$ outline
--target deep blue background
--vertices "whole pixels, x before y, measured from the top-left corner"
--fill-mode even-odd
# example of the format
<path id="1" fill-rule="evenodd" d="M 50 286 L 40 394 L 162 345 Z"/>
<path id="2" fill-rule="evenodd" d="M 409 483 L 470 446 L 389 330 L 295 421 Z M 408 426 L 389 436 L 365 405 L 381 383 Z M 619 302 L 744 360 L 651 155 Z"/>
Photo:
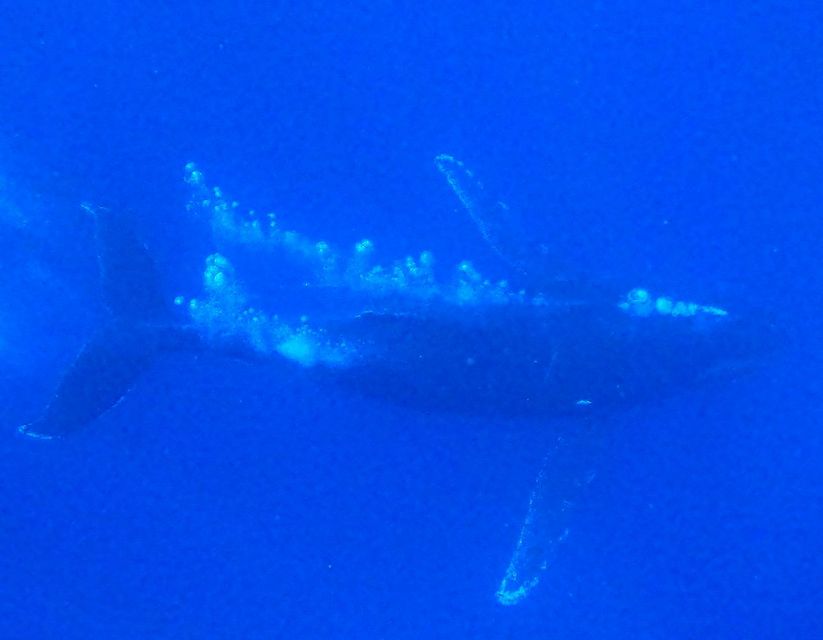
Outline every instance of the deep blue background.
<path id="1" fill-rule="evenodd" d="M 1 4 L 0 18 L 0 196 L 20 209 L 0 221 L 0 353 L 5 364 L 0 376 L 0 638 L 507 638 L 823 638 L 823 438 L 821 434 L 821 268 L 823 8 L 816 2 L 339 3 L 119 2 Z M 368 235 L 386 258 L 431 248 L 441 262 L 488 256 L 431 162 L 442 151 L 464 158 L 563 260 L 593 275 L 620 278 L 687 298 L 776 315 L 792 339 L 788 350 L 744 381 L 625 412 L 601 424 L 610 446 L 560 556 L 530 600 L 510 610 L 493 601 L 543 452 L 558 425 L 491 422 L 403 412 L 246 365 L 213 359 L 171 358 L 153 370 L 118 408 L 73 440 L 44 444 L 17 438 L 14 427 L 36 416 L 59 376 L 101 314 L 90 226 L 79 210 L 81 200 L 120 204 L 136 211 L 171 293 L 194 293 L 207 241 L 184 211 L 183 164 L 196 160 L 212 181 L 249 207 L 276 209 L 289 225 L 345 246 Z"/>

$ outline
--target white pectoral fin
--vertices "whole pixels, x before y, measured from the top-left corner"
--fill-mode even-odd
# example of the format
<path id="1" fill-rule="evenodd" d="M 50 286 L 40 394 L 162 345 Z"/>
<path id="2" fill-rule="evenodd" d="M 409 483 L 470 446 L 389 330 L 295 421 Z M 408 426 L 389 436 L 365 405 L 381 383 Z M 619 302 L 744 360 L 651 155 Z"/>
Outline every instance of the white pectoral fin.
<path id="1" fill-rule="evenodd" d="M 567 539 L 571 513 L 582 491 L 594 478 L 593 467 L 598 438 L 587 432 L 570 436 L 559 437 L 554 446 L 545 456 L 529 499 L 528 508 L 513 552 L 504 576 L 496 593 L 497 601 L 504 605 L 513 605 L 522 601 L 538 584 L 544 571 L 554 559 L 558 547 Z"/>
<path id="2" fill-rule="evenodd" d="M 505 262 L 519 271 L 525 270 L 528 261 L 526 254 L 528 246 L 528 238 L 518 216 L 504 203 L 490 196 L 472 171 L 461 161 L 447 154 L 440 154 L 435 159 L 435 165 L 443 175 L 474 223 L 479 233 L 493 251 Z"/>

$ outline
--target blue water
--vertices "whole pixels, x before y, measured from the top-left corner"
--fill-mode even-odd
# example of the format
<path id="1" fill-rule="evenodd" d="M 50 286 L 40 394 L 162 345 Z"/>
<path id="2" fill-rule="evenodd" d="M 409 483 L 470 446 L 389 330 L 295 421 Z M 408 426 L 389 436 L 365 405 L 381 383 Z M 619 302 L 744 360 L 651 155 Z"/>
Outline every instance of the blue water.
<path id="1" fill-rule="evenodd" d="M 491 3 L 171 3 L 167 8 L 124 1 L 6 5 L 0 13 L 0 450 L 0 638 L 696 638 L 823 638 L 823 437 L 821 433 L 821 266 L 823 174 L 820 64 L 823 10 L 818 3 Z M 217 357 L 180 354 L 161 360 L 117 407 L 74 438 L 54 442 L 28 441 L 15 428 L 38 415 L 64 370 L 103 315 L 91 223 L 78 206 L 83 200 L 131 209 L 156 260 L 169 296 L 198 294 L 209 229 L 187 214 L 183 166 L 192 160 L 245 207 L 276 210 L 293 228 L 346 247 L 368 236 L 389 259 L 430 249 L 444 264 L 470 258 L 495 277 L 505 277 L 434 167 L 433 157 L 445 151 L 465 160 L 551 250 L 553 258 L 595 278 L 611 278 L 777 318 L 790 338 L 785 350 L 742 379 L 618 413 L 600 422 L 608 447 L 570 525 L 569 537 L 533 595 L 515 607 L 502 607 L 494 598 L 555 424 L 457 417 L 404 410 Z"/>

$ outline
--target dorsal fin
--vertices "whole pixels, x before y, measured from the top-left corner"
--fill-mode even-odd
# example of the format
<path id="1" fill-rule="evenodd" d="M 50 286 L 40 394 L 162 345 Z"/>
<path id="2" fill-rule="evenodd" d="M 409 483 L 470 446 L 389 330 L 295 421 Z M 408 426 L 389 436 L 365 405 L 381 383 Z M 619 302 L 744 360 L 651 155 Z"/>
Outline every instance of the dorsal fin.
<path id="1" fill-rule="evenodd" d="M 100 269 L 101 287 L 105 304 L 114 316 L 126 320 L 137 322 L 169 320 L 170 312 L 161 292 L 160 279 L 153 260 L 144 244 L 139 240 L 132 217 L 103 207 L 83 203 L 83 208 L 95 218 L 97 252 Z"/>

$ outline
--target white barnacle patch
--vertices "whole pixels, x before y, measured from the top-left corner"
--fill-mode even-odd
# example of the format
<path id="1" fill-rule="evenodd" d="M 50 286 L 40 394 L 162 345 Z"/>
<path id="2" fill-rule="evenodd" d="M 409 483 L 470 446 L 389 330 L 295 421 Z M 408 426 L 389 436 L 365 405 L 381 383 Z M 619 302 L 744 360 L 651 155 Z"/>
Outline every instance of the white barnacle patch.
<path id="1" fill-rule="evenodd" d="M 702 312 L 711 315 L 722 317 L 728 315 L 727 311 L 721 308 L 712 306 L 702 306 Z"/>
<path id="2" fill-rule="evenodd" d="M 620 308 L 635 316 L 646 317 L 650 316 L 654 311 L 654 305 L 651 297 L 649 293 L 646 289 L 636 288 L 629 291 L 624 302 L 620 303 Z"/>
<path id="3" fill-rule="evenodd" d="M 726 316 L 727 312 L 721 308 L 702 305 L 692 302 L 674 300 L 670 297 L 662 296 L 654 298 L 646 289 L 636 288 L 630 291 L 618 305 L 620 309 L 631 315 L 641 317 L 649 317 L 655 315 L 676 318 L 689 318 L 702 315 Z"/>
<path id="4" fill-rule="evenodd" d="M 656 300 L 655 307 L 658 314 L 665 315 L 671 315 L 673 308 L 673 304 L 670 298 L 664 297 L 660 297 Z"/>
<path id="5" fill-rule="evenodd" d="M 673 317 L 688 316 L 694 316 L 697 309 L 697 305 L 696 305 L 680 301 L 675 303 L 674 307 L 671 314 Z"/>

